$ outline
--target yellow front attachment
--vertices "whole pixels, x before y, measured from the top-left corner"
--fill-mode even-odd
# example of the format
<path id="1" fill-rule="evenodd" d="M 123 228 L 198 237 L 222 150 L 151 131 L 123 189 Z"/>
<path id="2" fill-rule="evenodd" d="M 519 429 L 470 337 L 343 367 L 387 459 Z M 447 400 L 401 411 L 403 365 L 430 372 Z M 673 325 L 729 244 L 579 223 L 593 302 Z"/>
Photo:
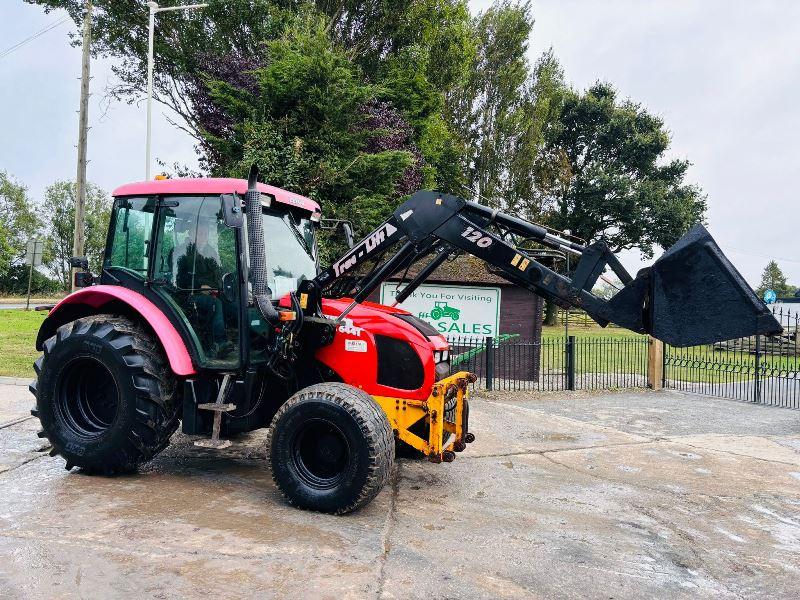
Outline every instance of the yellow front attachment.
<path id="1" fill-rule="evenodd" d="M 381 396 L 373 397 L 386 413 L 397 437 L 404 442 L 421 452 L 433 462 L 452 461 L 455 457 L 455 453 L 464 450 L 466 444 L 475 438 L 468 431 L 467 413 L 468 397 L 468 385 L 476 380 L 476 375 L 463 371 L 436 382 L 428 399 L 423 401 Z"/>

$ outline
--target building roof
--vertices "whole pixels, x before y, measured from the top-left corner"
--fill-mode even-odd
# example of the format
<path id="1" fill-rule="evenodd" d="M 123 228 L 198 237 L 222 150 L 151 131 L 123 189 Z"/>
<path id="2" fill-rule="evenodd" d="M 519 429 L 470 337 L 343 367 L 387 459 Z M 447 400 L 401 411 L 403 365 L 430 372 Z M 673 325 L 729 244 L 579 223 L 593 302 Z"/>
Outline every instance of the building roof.
<path id="1" fill-rule="evenodd" d="M 430 282 L 461 284 L 465 285 L 474 284 L 499 285 L 514 286 L 515 284 L 509 281 L 502 276 L 499 269 L 491 267 L 484 261 L 468 254 L 460 254 L 456 259 L 446 261 L 425 281 Z M 432 259 L 427 259 L 414 264 L 409 270 L 405 277 L 406 282 L 411 279 Z M 549 268 L 553 268 L 553 261 L 551 257 L 535 258 Z M 395 276 L 388 281 L 399 281 L 403 275 L 402 271 Z M 530 254 L 533 258 L 536 255 Z"/>
<path id="2" fill-rule="evenodd" d="M 513 285 L 501 276 L 490 271 L 487 264 L 483 261 L 470 255 L 459 255 L 456 259 L 445 261 L 426 281 L 430 282 L 472 284 Z M 431 259 L 418 262 L 409 269 L 406 280 L 412 279 Z M 390 279 L 392 281 L 398 281 L 403 274 L 402 270 L 397 276 Z"/>
<path id="3" fill-rule="evenodd" d="M 243 195 L 247 190 L 247 181 L 243 179 L 227 178 L 175 178 L 131 183 L 121 186 L 114 190 L 112 196 L 132 196 L 166 194 L 196 194 L 200 195 L 237 193 Z M 258 189 L 261 193 L 270 195 L 278 202 L 313 212 L 320 212 L 320 205 L 311 199 L 289 191 L 262 183 L 257 183 Z"/>

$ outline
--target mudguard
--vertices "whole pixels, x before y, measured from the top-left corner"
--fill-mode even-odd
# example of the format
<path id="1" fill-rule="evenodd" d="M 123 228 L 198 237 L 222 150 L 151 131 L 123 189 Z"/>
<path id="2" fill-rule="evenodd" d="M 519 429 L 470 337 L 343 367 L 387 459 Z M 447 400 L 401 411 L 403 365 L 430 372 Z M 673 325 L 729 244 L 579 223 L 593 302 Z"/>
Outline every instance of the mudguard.
<path id="1" fill-rule="evenodd" d="M 50 312 L 40 328 L 36 342 L 36 348 L 40 351 L 45 340 L 54 335 L 59 326 L 78 318 L 105 312 L 122 304 L 138 314 L 153 330 L 161 343 L 172 370 L 176 375 L 183 376 L 194 375 L 196 371 L 192 363 L 191 357 L 181 336 L 164 313 L 147 298 L 135 291 L 120 286 L 98 285 L 79 290 L 62 299 Z"/>

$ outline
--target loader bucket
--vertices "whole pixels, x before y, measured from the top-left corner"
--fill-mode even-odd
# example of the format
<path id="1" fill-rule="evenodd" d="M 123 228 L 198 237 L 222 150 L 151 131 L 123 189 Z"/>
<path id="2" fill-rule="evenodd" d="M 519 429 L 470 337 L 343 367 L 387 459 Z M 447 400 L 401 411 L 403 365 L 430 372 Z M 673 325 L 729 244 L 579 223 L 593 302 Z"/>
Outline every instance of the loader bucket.
<path id="1" fill-rule="evenodd" d="M 780 334 L 783 328 L 725 256 L 703 225 L 696 225 L 653 264 L 648 274 L 642 274 L 649 279 L 649 303 L 643 319 L 644 328 L 654 337 L 675 346 L 688 346 L 706 344 L 759 334 L 772 335 Z"/>

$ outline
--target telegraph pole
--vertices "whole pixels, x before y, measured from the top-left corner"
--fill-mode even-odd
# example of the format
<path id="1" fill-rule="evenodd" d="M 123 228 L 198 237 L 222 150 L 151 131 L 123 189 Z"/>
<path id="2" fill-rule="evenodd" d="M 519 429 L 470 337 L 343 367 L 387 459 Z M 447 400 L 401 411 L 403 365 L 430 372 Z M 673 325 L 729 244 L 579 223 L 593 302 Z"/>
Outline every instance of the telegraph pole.
<path id="1" fill-rule="evenodd" d="M 91 24 L 92 14 L 92 0 L 86 0 L 85 12 L 83 26 L 81 90 L 80 98 L 78 152 L 73 247 L 73 256 L 84 256 L 84 232 L 86 185 L 86 155 L 88 124 L 88 110 L 90 71 Z M 75 268 L 71 268 L 71 279 L 72 291 L 75 291 L 74 276 Z"/>

